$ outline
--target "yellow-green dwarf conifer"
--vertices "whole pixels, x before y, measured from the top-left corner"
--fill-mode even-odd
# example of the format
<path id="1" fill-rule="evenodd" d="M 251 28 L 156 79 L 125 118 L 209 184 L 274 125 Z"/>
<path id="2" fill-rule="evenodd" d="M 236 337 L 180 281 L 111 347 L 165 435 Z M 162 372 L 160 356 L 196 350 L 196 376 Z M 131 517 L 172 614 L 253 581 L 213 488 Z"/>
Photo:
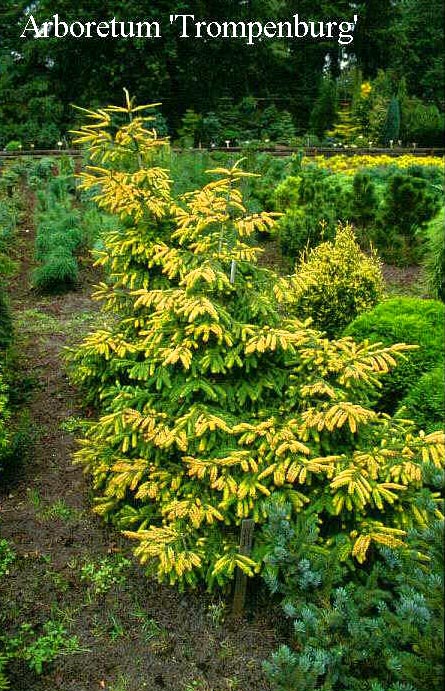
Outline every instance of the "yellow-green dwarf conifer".
<path id="1" fill-rule="evenodd" d="M 409 425 L 378 414 L 367 406 L 367 393 L 379 385 L 379 375 L 394 365 L 404 346 L 358 345 L 346 338 L 331 342 L 299 320 L 284 318 L 278 302 L 284 298 L 288 283 L 256 265 L 259 249 L 253 245 L 254 233 L 272 227 L 273 217 L 268 213 L 248 214 L 239 187 L 245 174 L 236 167 L 212 171 L 217 179 L 177 201 L 172 199 L 168 172 L 156 166 L 153 149 L 166 143 L 156 138 L 128 98 L 126 108 L 111 107 L 88 115 L 98 126 L 83 126 L 79 139 L 88 145 L 96 161 L 83 177 L 83 187 L 96 190 L 96 201 L 105 209 L 120 216 L 120 229 L 104 238 L 105 249 L 99 261 L 106 268 L 106 278 L 96 294 L 110 314 L 109 326 L 88 336 L 70 359 L 74 380 L 88 388 L 100 410 L 100 418 L 90 426 L 75 458 L 92 474 L 96 496 L 96 511 L 123 529 L 137 543 L 136 554 L 159 579 L 183 585 L 203 580 L 210 586 L 230 580 L 237 565 L 249 575 L 261 569 L 260 547 L 249 558 L 239 554 L 239 526 L 244 517 L 262 523 L 267 517 L 268 496 L 274 495 L 291 504 L 293 511 L 316 511 L 322 523 L 321 543 L 342 547 L 343 558 L 363 562 L 373 542 L 402 546 L 405 530 L 417 521 L 425 522 L 438 509 L 432 494 L 421 494 L 425 467 L 439 465 L 444 436 L 437 432 L 422 438 L 411 436 Z M 119 129 L 112 125 L 115 116 L 125 114 L 130 121 Z"/>

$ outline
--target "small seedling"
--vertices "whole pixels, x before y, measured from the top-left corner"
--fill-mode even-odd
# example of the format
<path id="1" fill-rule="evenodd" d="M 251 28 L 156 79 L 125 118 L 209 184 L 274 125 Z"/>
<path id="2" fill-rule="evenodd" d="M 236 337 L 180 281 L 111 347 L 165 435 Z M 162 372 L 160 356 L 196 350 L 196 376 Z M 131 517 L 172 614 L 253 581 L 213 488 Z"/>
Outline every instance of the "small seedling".
<path id="1" fill-rule="evenodd" d="M 9 565 L 14 562 L 16 557 L 15 553 L 10 546 L 6 539 L 2 539 L 0 542 L 0 577 L 6 576 L 9 572 Z"/>
<path id="2" fill-rule="evenodd" d="M 224 621 L 225 617 L 226 605 L 223 600 L 219 600 L 218 602 L 209 604 L 207 609 L 208 611 L 207 615 L 211 620 L 214 626 L 220 626 Z"/>
<path id="3" fill-rule="evenodd" d="M 39 516 L 43 521 L 61 519 L 59 520 L 67 521 L 71 520 L 75 517 L 78 512 L 73 508 L 68 506 L 64 500 L 65 499 L 58 499 L 51 505 L 39 511 Z"/>
<path id="4" fill-rule="evenodd" d="M 42 501 L 40 494 L 38 489 L 34 488 L 27 488 L 27 492 L 28 498 L 35 510 L 37 510 L 41 507 Z"/>
<path id="5" fill-rule="evenodd" d="M 129 683 L 130 684 L 128 678 L 123 675 L 120 675 L 116 682 L 109 686 L 109 691 L 129 691 L 127 690 L 130 689 Z"/>
<path id="6" fill-rule="evenodd" d="M 161 635 L 165 633 L 165 630 L 160 627 L 156 621 L 148 616 L 147 613 L 140 609 L 139 609 L 132 613 L 133 617 L 139 620 L 141 629 L 147 642 L 156 637 Z"/>
<path id="7" fill-rule="evenodd" d="M 56 571 L 48 571 L 47 574 L 48 578 L 52 581 L 56 589 L 62 592 L 67 592 L 69 588 L 69 583 L 67 579 L 60 573 Z"/>
<path id="8" fill-rule="evenodd" d="M 88 583 L 90 590 L 90 594 L 98 595 L 102 595 L 109 591 L 114 585 L 122 585 L 125 581 L 125 577 L 124 570 L 130 566 L 131 561 L 120 555 L 110 557 L 104 557 L 98 562 L 87 561 L 81 568 L 80 573 L 81 580 Z"/>
<path id="9" fill-rule="evenodd" d="M 41 674 L 43 670 L 43 663 L 53 661 L 56 657 L 81 651 L 78 640 L 76 636 L 68 637 L 67 632 L 62 624 L 50 620 L 44 624 L 43 628 L 44 634 L 40 636 L 32 643 L 25 648 L 24 653 L 24 657 L 28 662 L 30 668 L 35 670 L 37 674 Z"/>
<path id="10" fill-rule="evenodd" d="M 206 681 L 199 679 L 197 680 L 191 680 L 193 681 L 186 683 L 188 684 L 184 687 L 184 691 L 212 691 L 212 690 Z"/>
<path id="11" fill-rule="evenodd" d="M 122 623 L 119 618 L 112 613 L 109 614 L 110 625 L 108 628 L 108 630 L 111 640 L 115 640 L 120 637 L 124 636 L 125 632 Z"/>
<path id="12" fill-rule="evenodd" d="M 60 423 L 59 428 L 63 431 L 70 433 L 74 433 L 80 431 L 84 425 L 84 421 L 80 418 L 76 416 L 70 416 L 64 420 Z"/>

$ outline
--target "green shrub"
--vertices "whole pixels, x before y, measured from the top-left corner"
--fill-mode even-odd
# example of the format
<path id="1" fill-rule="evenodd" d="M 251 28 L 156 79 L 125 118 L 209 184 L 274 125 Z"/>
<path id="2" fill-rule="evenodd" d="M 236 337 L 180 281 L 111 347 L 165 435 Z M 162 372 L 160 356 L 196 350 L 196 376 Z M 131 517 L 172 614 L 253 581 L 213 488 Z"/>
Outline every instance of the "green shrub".
<path id="1" fill-rule="evenodd" d="M 36 259 L 42 263 L 33 272 L 33 286 L 43 292 L 57 292 L 71 287 L 78 281 L 78 264 L 75 254 L 83 242 L 85 237 L 83 231 L 81 215 L 78 209 L 72 206 L 72 197 L 69 192 L 69 176 L 53 178 L 45 191 L 38 194 L 38 210 L 36 214 L 37 230 L 35 244 L 35 251 Z"/>
<path id="2" fill-rule="evenodd" d="M 277 225 L 277 230 L 279 238 L 281 251 L 285 258 L 292 262 L 306 251 L 317 246 L 320 242 L 332 239 L 334 232 L 333 227 L 326 222 L 324 216 L 314 219 L 311 215 L 309 218 L 304 208 L 298 207 L 289 209 L 286 213 L 279 221 Z"/>
<path id="3" fill-rule="evenodd" d="M 20 141 L 16 140 L 10 140 L 6 145 L 4 148 L 6 152 L 14 152 L 18 151 L 22 148 L 22 144 Z"/>
<path id="4" fill-rule="evenodd" d="M 382 298 L 384 285 L 379 261 L 374 252 L 367 256 L 361 251 L 351 226 L 339 225 L 334 240 L 322 243 L 312 250 L 296 265 L 294 281 L 296 286 L 292 296 L 293 300 L 292 311 L 300 318 L 311 318 L 315 328 L 325 331 L 330 338 L 339 335 L 342 329 L 357 315 L 372 308 Z"/>
<path id="5" fill-rule="evenodd" d="M 42 157 L 34 160 L 32 168 L 28 171 L 28 184 L 34 188 L 39 188 L 44 183 L 49 181 L 54 176 L 56 171 L 55 162 L 53 157 Z"/>
<path id="6" fill-rule="evenodd" d="M 76 259 L 73 255 L 70 246 L 59 245 L 51 249 L 45 256 L 45 263 L 35 269 L 33 273 L 33 285 L 39 290 L 43 292 L 55 292 L 72 287 L 78 281 L 78 264 Z"/>
<path id="7" fill-rule="evenodd" d="M 368 339 L 372 342 L 380 341 L 386 344 L 402 342 L 420 346 L 407 355 L 407 360 L 399 364 L 397 368 L 384 378 L 382 391 L 379 402 L 379 408 L 390 413 L 394 411 L 423 374 L 436 367 L 443 361 L 445 350 L 443 335 L 445 312 L 445 306 L 440 301 L 402 297 L 389 300 L 378 305 L 371 311 L 358 316 L 345 330 L 344 334 L 359 340 Z"/>
<path id="8" fill-rule="evenodd" d="M 245 166 L 248 171 L 258 175 L 246 181 L 247 193 L 249 201 L 249 208 L 254 211 L 265 209 L 269 211 L 276 210 L 275 201 L 275 188 L 286 179 L 289 175 L 293 176 L 298 175 L 299 166 L 293 157 L 279 158 L 266 153 L 254 153 L 248 152 Z"/>
<path id="9" fill-rule="evenodd" d="M 362 231 L 375 223 L 379 204 L 379 197 L 377 191 L 377 187 L 369 172 L 358 171 L 354 176 L 352 183 L 352 188 L 350 198 L 350 204 L 349 219 L 358 230 Z"/>
<path id="10" fill-rule="evenodd" d="M 277 229 L 283 254 L 290 259 L 296 259 L 301 252 L 315 246 L 324 240 L 328 240 L 334 237 L 338 221 L 347 221 L 348 209 L 348 191 L 349 181 L 345 180 L 343 176 L 330 174 L 326 171 L 309 167 L 296 178 L 292 177 L 289 182 L 285 179 L 276 192 L 278 205 L 281 210 L 288 209 L 283 217 L 279 220 Z"/>
<path id="11" fill-rule="evenodd" d="M 443 428 L 445 421 L 445 381 L 444 362 L 421 376 L 420 380 L 410 389 L 408 393 L 401 401 L 397 414 L 401 417 L 409 418 L 414 420 L 418 427 L 430 432 L 434 430 Z"/>
<path id="12" fill-rule="evenodd" d="M 264 578 L 271 592 L 280 598 L 282 608 L 290 624 L 289 635 L 291 646 L 282 645 L 264 665 L 273 691 L 314 691 L 321 689 L 336 691 L 438 691 L 443 688 L 443 583 L 443 521 L 437 521 L 428 528 L 412 534 L 409 540 L 411 552 L 403 555 L 385 547 L 376 549 L 374 565 L 370 568 L 363 567 L 352 573 L 341 564 L 340 558 L 330 559 L 317 545 L 317 521 L 289 523 L 286 507 L 277 507 L 271 514 L 268 524 L 263 530 L 267 565 Z"/>
<path id="13" fill-rule="evenodd" d="M 423 254 L 423 234 L 419 233 L 425 226 L 438 212 L 440 208 L 439 193 L 428 181 L 402 173 L 396 173 L 390 178 L 386 188 L 380 214 L 378 226 L 372 238 L 386 260 L 396 264 L 402 264 L 416 263 Z"/>
<path id="14" fill-rule="evenodd" d="M 289 176 L 277 186 L 274 192 L 274 205 L 277 211 L 282 212 L 286 212 L 289 208 L 298 206 L 300 199 L 300 191 L 301 177 L 293 176 Z"/>

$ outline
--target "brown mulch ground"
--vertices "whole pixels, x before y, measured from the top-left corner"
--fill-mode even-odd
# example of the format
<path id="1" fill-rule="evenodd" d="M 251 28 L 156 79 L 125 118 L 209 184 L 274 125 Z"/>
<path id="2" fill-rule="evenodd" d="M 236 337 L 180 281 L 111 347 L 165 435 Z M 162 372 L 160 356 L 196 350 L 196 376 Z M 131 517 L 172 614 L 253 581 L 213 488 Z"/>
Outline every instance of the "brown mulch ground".
<path id="1" fill-rule="evenodd" d="M 30 289 L 30 272 L 32 268 L 33 236 L 29 215 L 21 230 L 23 249 L 21 269 L 9 291 L 19 329 L 18 342 L 17 379 L 35 378 L 29 405 L 30 421 L 36 435 L 28 460 L 13 473 L 13 478 L 0 494 L 0 536 L 10 541 L 17 555 L 8 575 L 0 581 L 1 612 L 0 617 L 1 633 L 11 637 L 25 621 L 40 635 L 47 620 L 62 622 L 70 635 L 76 635 L 82 650 L 75 654 L 60 656 L 53 662 L 45 664 L 41 676 L 30 670 L 26 662 L 15 660 L 7 667 L 12 691 L 126 691 L 157 690 L 182 691 L 197 689 L 203 691 L 264 691 L 268 689 L 260 664 L 277 646 L 277 622 L 267 599 L 254 591 L 251 583 L 245 618 L 241 621 L 230 620 L 230 598 L 195 591 L 183 593 L 149 580 L 134 559 L 126 572 L 125 582 L 102 595 L 92 595 L 87 583 L 79 578 L 82 563 L 119 554 L 130 556 L 128 545 L 118 533 L 106 527 L 91 512 L 91 493 L 88 481 L 70 459 L 76 445 L 73 436 L 62 428 L 69 417 L 82 415 L 80 403 L 65 374 L 61 354 L 63 348 L 87 330 L 96 309 L 89 296 L 95 273 L 86 262 L 78 289 L 56 297 L 40 297 Z"/>

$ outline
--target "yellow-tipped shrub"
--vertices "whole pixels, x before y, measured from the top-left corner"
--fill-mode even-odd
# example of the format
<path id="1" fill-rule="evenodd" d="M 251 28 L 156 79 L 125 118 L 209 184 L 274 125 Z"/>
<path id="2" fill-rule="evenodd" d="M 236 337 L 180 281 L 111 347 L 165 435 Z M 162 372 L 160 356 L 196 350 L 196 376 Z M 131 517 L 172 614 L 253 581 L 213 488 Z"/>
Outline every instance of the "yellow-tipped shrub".
<path id="1" fill-rule="evenodd" d="M 314 326 L 324 331 L 331 337 L 338 335 L 357 315 L 372 308 L 383 297 L 384 285 L 380 262 L 374 250 L 368 256 L 360 248 L 356 240 L 353 229 L 350 225 L 339 225 L 334 240 L 322 243 L 310 251 L 297 266 L 293 282 L 294 288 L 291 295 L 294 314 L 299 318 L 311 318 Z"/>

